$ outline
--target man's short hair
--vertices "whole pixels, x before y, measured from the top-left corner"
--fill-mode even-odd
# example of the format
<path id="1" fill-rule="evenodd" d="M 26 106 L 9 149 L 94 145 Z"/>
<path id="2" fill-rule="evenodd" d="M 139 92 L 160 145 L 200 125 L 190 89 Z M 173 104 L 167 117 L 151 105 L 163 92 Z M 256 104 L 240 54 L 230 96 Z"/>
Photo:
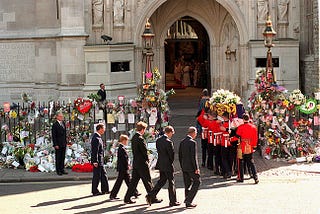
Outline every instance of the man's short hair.
<path id="1" fill-rule="evenodd" d="M 100 87 L 105 84 L 101 83 L 100 86 Z"/>
<path id="2" fill-rule="evenodd" d="M 140 131 L 147 128 L 148 125 L 144 122 L 142 121 L 138 121 L 140 122 L 137 122 L 136 126 L 136 130 L 139 131 Z"/>
<path id="3" fill-rule="evenodd" d="M 104 128 L 104 124 L 98 124 L 96 127 L 96 131 L 98 131 L 103 128 Z"/>
<path id="4" fill-rule="evenodd" d="M 119 138 L 119 142 L 122 142 L 129 139 L 129 137 L 127 135 L 123 134 L 121 134 Z"/>
<path id="5" fill-rule="evenodd" d="M 188 128 L 188 134 L 193 134 L 194 132 L 198 132 L 197 131 L 196 127 L 192 126 Z"/>
<path id="6" fill-rule="evenodd" d="M 165 134 L 166 133 L 169 133 L 174 132 L 174 128 L 171 126 L 166 126 L 164 129 Z"/>
<path id="7" fill-rule="evenodd" d="M 249 115 L 247 114 L 243 114 L 242 117 L 244 121 L 249 121 Z"/>

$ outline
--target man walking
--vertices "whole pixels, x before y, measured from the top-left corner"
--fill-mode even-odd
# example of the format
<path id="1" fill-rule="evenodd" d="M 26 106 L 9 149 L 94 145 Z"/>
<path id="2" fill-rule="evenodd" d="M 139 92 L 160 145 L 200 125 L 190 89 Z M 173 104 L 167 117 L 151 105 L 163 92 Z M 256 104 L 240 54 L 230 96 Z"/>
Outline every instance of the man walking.
<path id="1" fill-rule="evenodd" d="M 197 192 L 200 185 L 200 172 L 198 164 L 197 155 L 197 143 L 194 139 L 196 138 L 197 134 L 197 129 L 194 127 L 189 127 L 188 132 L 188 134 L 184 140 L 180 143 L 179 150 L 179 159 L 181 167 L 183 172 L 183 176 L 185 188 L 185 203 L 187 208 L 193 208 L 197 206 L 197 205 L 192 203 L 193 200 Z"/>
<path id="2" fill-rule="evenodd" d="M 94 167 L 93 168 L 92 188 L 92 192 L 93 196 L 95 196 L 105 194 L 109 194 L 109 186 L 108 182 L 107 173 L 104 167 L 104 148 L 103 141 L 101 137 L 105 131 L 105 128 L 103 124 L 98 124 L 96 127 L 96 132 L 93 136 L 91 142 L 91 161 Z M 98 191 L 99 180 L 100 182 L 101 180 L 101 192 Z"/>
<path id="3" fill-rule="evenodd" d="M 129 156 L 128 152 L 125 147 L 128 145 L 129 138 L 127 135 L 121 134 L 119 140 L 119 145 L 117 153 L 117 158 L 118 158 L 117 162 L 117 166 L 118 176 L 116 181 L 110 194 L 110 198 L 111 200 L 118 199 L 117 196 L 121 186 L 123 179 L 128 187 L 129 186 L 131 179 L 129 172 L 129 168 L 131 167 L 129 164 Z M 140 194 L 136 189 L 134 196 L 137 197 L 142 194 Z"/>
<path id="4" fill-rule="evenodd" d="M 134 136 L 133 136 L 131 140 L 131 144 L 133 156 L 133 162 L 132 179 L 125 196 L 124 198 L 124 202 L 128 204 L 132 204 L 136 202 L 132 200 L 131 201 L 131 196 L 133 196 L 139 181 L 141 179 L 148 194 L 151 190 L 152 190 L 153 186 L 151 179 L 149 168 L 149 164 L 148 166 L 149 161 L 147 151 L 147 147 L 145 142 L 143 138 L 143 134 L 144 134 L 147 127 L 147 124 L 141 121 L 136 124 L 136 132 Z M 160 203 L 162 200 L 155 199 L 152 203 Z"/>
<path id="5" fill-rule="evenodd" d="M 177 203 L 176 194 L 174 176 L 174 167 L 173 163 L 174 159 L 174 147 L 173 143 L 171 139 L 174 133 L 174 129 L 171 125 L 164 128 L 164 133 L 156 142 L 156 146 L 158 154 L 158 158 L 157 162 L 156 169 L 159 169 L 160 173 L 160 178 L 155 186 L 152 190 L 146 197 L 148 204 L 151 205 L 156 198 L 156 196 L 160 190 L 165 184 L 168 181 L 169 202 L 169 206 L 179 206 L 180 204 L 178 201 Z"/>
<path id="6" fill-rule="evenodd" d="M 252 175 L 256 185 L 259 182 L 254 163 L 253 156 L 253 150 L 257 145 L 258 138 L 257 127 L 253 124 L 249 122 L 249 115 L 245 114 L 244 113 L 243 118 L 244 124 L 240 125 L 236 131 L 236 135 L 240 137 L 240 145 L 242 153 L 242 158 L 243 159 L 239 158 L 239 166 L 237 182 L 243 182 L 244 170 L 244 165 L 245 163 L 248 167 L 249 172 L 251 171 Z"/>
<path id="7" fill-rule="evenodd" d="M 53 146 L 55 150 L 55 157 L 56 173 L 60 176 L 64 174 L 68 174 L 64 169 L 65 156 L 67 140 L 66 139 L 66 130 L 64 121 L 64 117 L 62 112 L 57 112 L 56 115 L 56 121 L 53 123 L 52 128 L 52 136 Z"/>

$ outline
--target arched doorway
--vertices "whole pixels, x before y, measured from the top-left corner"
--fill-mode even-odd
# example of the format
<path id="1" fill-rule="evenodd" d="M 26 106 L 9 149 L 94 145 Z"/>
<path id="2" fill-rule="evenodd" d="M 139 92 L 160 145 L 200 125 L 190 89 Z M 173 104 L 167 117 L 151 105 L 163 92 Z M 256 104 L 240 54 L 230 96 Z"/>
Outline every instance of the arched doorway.
<path id="1" fill-rule="evenodd" d="M 165 87 L 168 89 L 172 88 L 177 89 L 184 89 L 188 87 L 205 88 L 211 88 L 209 61 L 210 57 L 210 44 L 207 32 L 201 23 L 195 19 L 189 16 L 184 16 L 173 23 L 169 29 L 168 29 L 164 44 L 165 50 Z"/>
<path id="2" fill-rule="evenodd" d="M 136 32 L 135 41 L 141 45 L 141 35 L 144 29 L 144 24 L 147 18 L 150 20 L 155 37 L 154 44 L 154 65 L 159 68 L 162 77 L 166 76 L 167 69 L 166 46 L 168 34 L 168 29 L 183 17 L 190 17 L 199 22 L 198 25 L 203 27 L 209 39 L 207 44 L 208 52 L 208 69 L 210 73 L 208 81 L 210 84 L 208 89 L 215 90 L 221 88 L 231 90 L 241 96 L 245 96 L 248 91 L 248 86 L 249 80 L 253 78 L 255 74 L 250 68 L 248 63 L 249 59 L 248 45 L 249 37 L 246 23 L 235 1 L 225 0 L 208 1 L 204 0 L 160 0 L 150 2 L 146 4 L 146 11 L 139 22 Z M 236 54 L 229 56 L 225 55 L 229 49 Z M 165 86 L 167 82 L 163 79 L 161 86 Z M 141 56 L 140 49 L 137 49 L 137 56 Z M 137 70 L 142 70 L 137 62 Z"/>

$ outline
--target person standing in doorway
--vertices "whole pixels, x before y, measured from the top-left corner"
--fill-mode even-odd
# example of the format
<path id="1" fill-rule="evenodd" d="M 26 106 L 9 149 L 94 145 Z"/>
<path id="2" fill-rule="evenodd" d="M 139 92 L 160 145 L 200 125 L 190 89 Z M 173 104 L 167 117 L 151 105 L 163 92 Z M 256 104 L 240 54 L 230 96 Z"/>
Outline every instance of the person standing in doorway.
<path id="1" fill-rule="evenodd" d="M 66 146 L 67 144 L 66 133 L 66 129 L 64 121 L 64 116 L 62 112 L 57 112 L 56 115 L 56 121 L 53 123 L 52 128 L 52 136 L 53 146 L 55 150 L 55 157 L 56 173 L 60 176 L 64 174 L 69 174 L 65 171 L 64 167 L 65 159 Z"/>
<path id="2" fill-rule="evenodd" d="M 174 164 L 173 166 L 174 158 L 174 145 L 171 139 L 174 133 L 174 129 L 171 125 L 164 128 L 164 133 L 161 137 L 157 139 L 156 144 L 158 154 L 158 158 L 157 162 L 156 169 L 159 169 L 160 173 L 160 178 L 155 186 L 152 190 L 146 197 L 148 204 L 151 205 L 152 201 L 155 200 L 156 196 L 160 190 L 166 183 L 168 181 L 169 202 L 169 206 L 179 206 L 181 203 L 177 202 L 175 186 L 174 175 Z"/>
<path id="3" fill-rule="evenodd" d="M 91 142 L 91 161 L 93 165 L 93 169 L 92 188 L 92 192 L 93 196 L 95 196 L 105 194 L 109 194 L 109 187 L 106 169 L 104 167 L 104 146 L 103 142 L 102 137 L 105 131 L 105 126 L 102 124 L 98 124 L 96 127 L 96 132 L 93 136 Z M 101 180 L 101 192 L 98 191 L 99 180 L 100 182 Z"/>
<path id="4" fill-rule="evenodd" d="M 187 208 L 194 208 L 198 205 L 192 203 L 193 200 L 195 196 L 196 195 L 201 182 L 200 179 L 200 170 L 198 165 L 197 154 L 197 143 L 195 139 L 197 135 L 197 129 L 194 127 L 189 127 L 188 129 L 188 133 L 185 139 L 182 140 L 179 147 L 179 161 L 182 169 L 185 188 L 185 199 L 184 203 L 185 203 Z"/>

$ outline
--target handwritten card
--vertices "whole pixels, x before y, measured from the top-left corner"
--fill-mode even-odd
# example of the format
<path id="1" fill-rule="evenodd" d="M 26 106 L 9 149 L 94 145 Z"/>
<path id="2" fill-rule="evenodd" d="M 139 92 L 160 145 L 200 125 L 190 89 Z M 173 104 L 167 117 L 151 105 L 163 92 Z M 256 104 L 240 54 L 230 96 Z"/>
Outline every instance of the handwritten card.
<path id="1" fill-rule="evenodd" d="M 115 119 L 113 115 L 114 114 L 107 114 L 107 123 L 110 124 L 114 124 L 115 123 Z"/>

